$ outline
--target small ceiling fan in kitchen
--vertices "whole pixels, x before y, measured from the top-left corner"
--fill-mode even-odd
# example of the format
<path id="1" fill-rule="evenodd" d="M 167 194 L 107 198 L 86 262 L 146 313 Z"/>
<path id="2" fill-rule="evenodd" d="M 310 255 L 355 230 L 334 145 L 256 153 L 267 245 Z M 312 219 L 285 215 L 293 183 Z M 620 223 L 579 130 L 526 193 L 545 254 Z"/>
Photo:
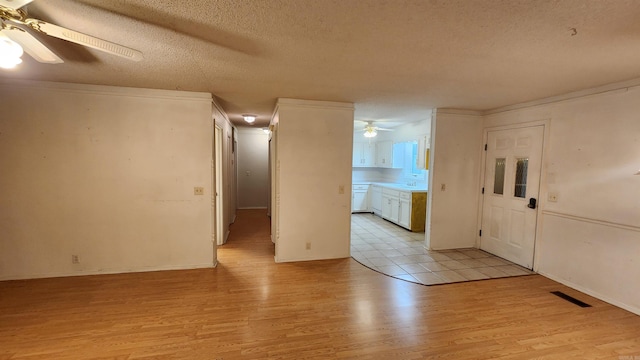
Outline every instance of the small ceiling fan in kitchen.
<path id="1" fill-rule="evenodd" d="M 373 124 L 373 121 L 365 121 L 366 124 L 363 129 L 357 130 L 358 131 L 362 131 L 364 132 L 364 136 L 370 138 L 374 137 L 377 135 L 378 131 L 393 131 L 393 129 L 381 128 Z"/>
<path id="2" fill-rule="evenodd" d="M 30 33 L 36 32 L 85 46 L 114 55 L 136 61 L 144 59 L 141 52 L 124 46 L 39 20 L 28 17 L 25 6 L 35 0 L 0 0 L 0 68 L 12 68 L 21 63 L 21 57 L 24 51 L 39 62 L 52 64 L 63 63 L 62 59 Z"/>

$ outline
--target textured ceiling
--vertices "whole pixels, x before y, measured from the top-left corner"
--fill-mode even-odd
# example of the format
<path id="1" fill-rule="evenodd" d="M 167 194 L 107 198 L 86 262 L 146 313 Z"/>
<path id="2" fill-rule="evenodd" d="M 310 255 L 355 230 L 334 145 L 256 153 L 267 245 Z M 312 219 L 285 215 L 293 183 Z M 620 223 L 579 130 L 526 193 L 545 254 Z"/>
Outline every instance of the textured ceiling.
<path id="1" fill-rule="evenodd" d="M 413 121 L 426 118 L 433 107 L 446 107 L 485 110 L 639 77 L 640 69 L 640 0 L 529 0 L 525 1 L 471 0 L 229 0 L 223 1 L 201 0 L 164 1 L 158 0 L 37 0 L 27 7 L 31 16 L 140 50 L 146 58 L 140 62 L 133 62 L 52 38 L 45 39 L 47 44 L 65 60 L 64 64 L 44 65 L 27 58 L 18 70 L 0 72 L 0 77 L 209 92 L 215 95 L 233 121 L 239 123 L 244 112 L 258 115 L 257 127 L 269 122 L 277 97 L 354 102 L 356 107 L 356 119 L 391 121 Z"/>

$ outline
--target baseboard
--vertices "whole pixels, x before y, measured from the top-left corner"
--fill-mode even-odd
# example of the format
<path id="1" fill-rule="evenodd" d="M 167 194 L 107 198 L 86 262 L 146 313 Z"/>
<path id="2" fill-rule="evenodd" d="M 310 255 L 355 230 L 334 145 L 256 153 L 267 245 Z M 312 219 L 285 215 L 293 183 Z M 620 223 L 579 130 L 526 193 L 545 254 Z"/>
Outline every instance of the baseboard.
<path id="1" fill-rule="evenodd" d="M 135 269 L 120 270 L 116 269 L 93 270 L 89 271 L 67 272 L 54 273 L 5 276 L 0 277 L 0 281 L 21 280 L 65 277 L 98 275 L 119 274 L 162 271 L 181 270 L 186 270 L 206 268 L 215 268 L 217 265 L 217 260 L 216 263 L 182 265 L 176 266 L 166 266 L 150 267 Z"/>
<path id="2" fill-rule="evenodd" d="M 544 272 L 538 271 L 538 275 L 539 274 L 552 280 L 574 289 L 596 298 L 623 309 L 631 312 L 637 315 L 640 315 L 640 309 L 618 301 L 594 291 L 583 287 L 561 278 Z"/>

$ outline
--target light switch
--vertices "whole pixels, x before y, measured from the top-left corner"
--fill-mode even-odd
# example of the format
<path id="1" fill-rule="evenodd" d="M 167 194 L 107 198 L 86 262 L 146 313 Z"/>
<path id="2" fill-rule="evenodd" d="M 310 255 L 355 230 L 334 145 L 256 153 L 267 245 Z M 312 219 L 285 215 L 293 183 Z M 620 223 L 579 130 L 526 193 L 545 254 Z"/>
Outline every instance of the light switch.
<path id="1" fill-rule="evenodd" d="M 246 176 L 250 176 L 251 175 L 251 171 L 246 171 Z"/>
<path id="2" fill-rule="evenodd" d="M 338 193 L 340 194 L 344 194 L 345 192 L 345 190 L 344 185 L 339 185 Z"/>

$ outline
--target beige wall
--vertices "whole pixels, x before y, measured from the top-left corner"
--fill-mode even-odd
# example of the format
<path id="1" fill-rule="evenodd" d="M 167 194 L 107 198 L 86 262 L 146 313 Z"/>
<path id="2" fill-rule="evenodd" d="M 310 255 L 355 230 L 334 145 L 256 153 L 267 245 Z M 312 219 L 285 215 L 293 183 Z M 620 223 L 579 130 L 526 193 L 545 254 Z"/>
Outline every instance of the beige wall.
<path id="1" fill-rule="evenodd" d="M 445 249 L 474 247 L 478 230 L 477 209 L 479 198 L 479 180 L 482 143 L 482 117 L 474 113 L 439 109 L 434 113 L 431 125 L 431 161 L 430 161 L 426 244 L 428 248 L 436 250 Z"/>
<path id="2" fill-rule="evenodd" d="M 618 86 L 614 84 L 606 89 L 596 89 L 580 94 L 567 95 L 567 100 L 529 106 L 486 116 L 484 127 L 488 127 L 545 120 L 550 124 L 545 142 L 545 155 L 540 193 L 539 217 L 534 269 L 546 276 L 634 312 L 640 314 L 640 288 L 637 284 L 640 276 L 640 176 L 633 175 L 640 167 L 640 88 L 636 86 Z M 547 200 L 549 193 L 555 193 L 559 201 L 551 203 Z"/>
<path id="3" fill-rule="evenodd" d="M 210 94 L 49 83 L 17 82 L 0 82 L 0 105 L 3 110 L 0 122 L 0 226 L 0 279 L 10 279 L 213 266 L 215 258 L 211 235 L 211 178 L 212 114 Z M 194 186 L 205 187 L 204 196 L 194 196 Z M 79 255 L 79 264 L 72 264 L 72 255 Z"/>
<path id="4" fill-rule="evenodd" d="M 276 193 L 276 261 L 280 262 L 350 257 L 350 218 L 353 129 L 353 104 L 285 99 L 279 99 L 274 118 L 277 122 L 276 133 Z M 338 193 L 341 186 L 345 192 Z M 311 249 L 305 248 L 308 242 Z"/>

